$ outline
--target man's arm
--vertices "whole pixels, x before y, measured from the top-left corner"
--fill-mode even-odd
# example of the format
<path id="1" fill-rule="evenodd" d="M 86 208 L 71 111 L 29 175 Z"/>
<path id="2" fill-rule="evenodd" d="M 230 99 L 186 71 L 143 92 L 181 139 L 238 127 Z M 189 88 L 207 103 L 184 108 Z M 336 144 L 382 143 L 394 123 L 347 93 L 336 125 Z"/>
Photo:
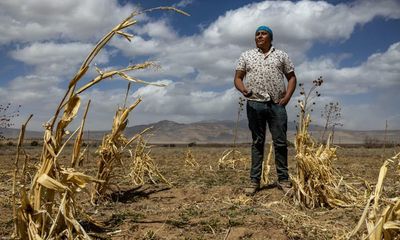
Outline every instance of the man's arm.
<path id="1" fill-rule="evenodd" d="M 288 81 L 287 88 L 285 95 L 282 99 L 279 100 L 279 104 L 285 106 L 286 106 L 289 101 L 290 101 L 291 97 L 295 90 L 297 83 L 297 79 L 294 71 L 290 72 L 291 73 L 285 74 L 285 75 Z"/>
<path id="2" fill-rule="evenodd" d="M 246 88 L 243 83 L 244 78 L 246 74 L 246 71 L 236 70 L 234 80 L 234 84 L 237 90 L 241 92 L 245 97 L 247 97 L 251 95 L 251 91 L 250 93 Z"/>

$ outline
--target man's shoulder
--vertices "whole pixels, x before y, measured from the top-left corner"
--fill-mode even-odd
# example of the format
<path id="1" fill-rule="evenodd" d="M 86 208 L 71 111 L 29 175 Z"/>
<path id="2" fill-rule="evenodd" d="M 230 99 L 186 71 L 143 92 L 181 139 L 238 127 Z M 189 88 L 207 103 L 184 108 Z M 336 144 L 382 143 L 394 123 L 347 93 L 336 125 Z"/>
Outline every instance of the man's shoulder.
<path id="1" fill-rule="evenodd" d="M 254 49 L 249 49 L 243 52 L 242 52 L 241 56 L 247 58 L 252 56 L 258 53 L 258 52 L 257 48 L 252 48 Z"/>
<path id="2" fill-rule="evenodd" d="M 274 51 L 275 54 L 284 55 L 288 55 L 286 52 L 280 49 L 275 48 Z"/>

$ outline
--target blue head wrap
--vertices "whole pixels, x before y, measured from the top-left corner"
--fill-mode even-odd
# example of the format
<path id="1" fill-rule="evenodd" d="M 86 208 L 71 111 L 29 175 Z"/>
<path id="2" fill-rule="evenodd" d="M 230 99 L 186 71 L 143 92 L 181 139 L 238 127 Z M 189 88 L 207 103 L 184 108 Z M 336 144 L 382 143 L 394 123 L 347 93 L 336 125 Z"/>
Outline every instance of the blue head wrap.
<path id="1" fill-rule="evenodd" d="M 271 29 L 271 28 L 268 27 L 263 25 L 264 26 L 259 26 L 256 31 L 256 33 L 259 31 L 263 30 L 268 32 L 271 38 L 272 41 L 273 39 L 273 33 Z"/>

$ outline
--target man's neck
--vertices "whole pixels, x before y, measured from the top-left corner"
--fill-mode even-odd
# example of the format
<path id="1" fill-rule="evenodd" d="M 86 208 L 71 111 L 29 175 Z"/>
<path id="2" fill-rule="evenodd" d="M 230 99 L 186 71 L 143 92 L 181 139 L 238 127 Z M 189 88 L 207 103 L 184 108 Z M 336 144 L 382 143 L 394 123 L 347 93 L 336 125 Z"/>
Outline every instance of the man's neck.
<path id="1" fill-rule="evenodd" d="M 272 45 L 271 44 L 269 45 L 264 47 L 264 46 L 259 47 L 259 50 L 260 48 L 262 52 L 265 53 L 266 53 L 271 49 Z"/>

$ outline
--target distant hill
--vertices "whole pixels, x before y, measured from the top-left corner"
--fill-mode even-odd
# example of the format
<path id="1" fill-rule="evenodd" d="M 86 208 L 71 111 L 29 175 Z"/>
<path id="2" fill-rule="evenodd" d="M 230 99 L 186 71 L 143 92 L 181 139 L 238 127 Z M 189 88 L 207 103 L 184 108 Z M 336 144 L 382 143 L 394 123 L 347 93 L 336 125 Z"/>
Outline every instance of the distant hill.
<path id="1" fill-rule="evenodd" d="M 126 128 L 125 135 L 130 137 L 142 131 L 147 128 L 152 127 L 149 133 L 149 141 L 152 143 L 190 143 L 194 142 L 199 143 L 232 143 L 234 138 L 235 121 L 205 121 L 186 124 L 165 120 L 159 122 L 143 125 L 138 125 Z M 335 142 L 345 144 L 358 144 L 365 143 L 366 140 L 374 142 L 383 141 L 386 137 L 386 142 L 400 144 L 400 130 L 388 130 L 385 137 L 385 131 L 358 131 L 339 129 L 335 133 Z M 237 143 L 247 143 L 251 142 L 251 137 L 246 118 L 238 123 L 237 132 Z M 104 135 L 109 131 L 85 131 L 85 138 L 93 140 L 101 140 Z M 18 138 L 19 133 L 19 129 L 0 129 L 4 136 L 8 138 Z M 323 127 L 315 125 L 310 125 L 310 132 L 317 140 L 323 132 Z M 288 140 L 293 141 L 295 135 L 296 129 L 295 123 L 289 121 L 288 126 Z M 27 131 L 25 139 L 39 139 L 43 137 L 43 133 L 38 131 Z"/>
<path id="2" fill-rule="evenodd" d="M 6 138 L 11 139 L 18 139 L 20 133 L 20 129 L 10 128 L 0 128 L 0 134 Z M 39 131 L 26 131 L 25 139 L 32 139 L 43 138 L 43 132 Z"/>

